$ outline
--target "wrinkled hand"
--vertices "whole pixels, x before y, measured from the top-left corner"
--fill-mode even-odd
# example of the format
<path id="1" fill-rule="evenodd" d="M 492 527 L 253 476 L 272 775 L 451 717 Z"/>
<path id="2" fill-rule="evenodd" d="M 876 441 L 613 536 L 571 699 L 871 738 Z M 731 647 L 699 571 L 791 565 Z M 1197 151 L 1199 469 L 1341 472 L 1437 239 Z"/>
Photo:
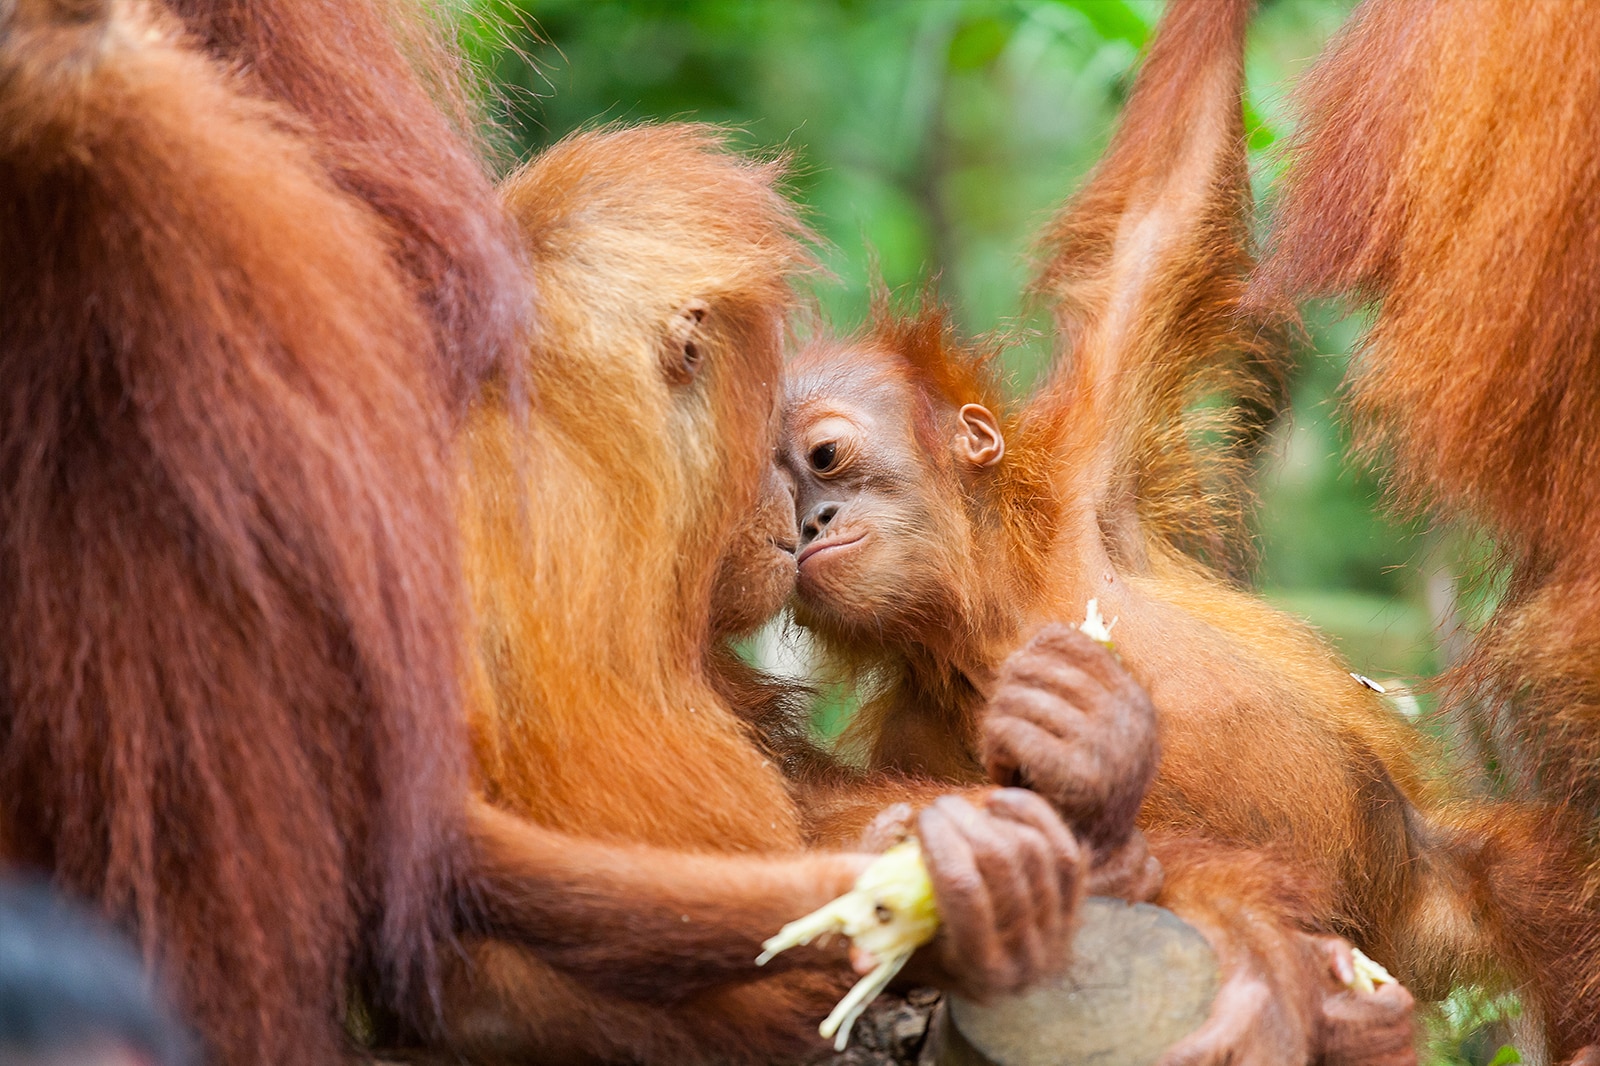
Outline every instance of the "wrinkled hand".
<path id="1" fill-rule="evenodd" d="M 1354 978 L 1354 963 L 1349 943 L 1337 936 L 1314 937 L 1339 985 L 1338 991 L 1323 995 L 1320 1006 L 1320 1047 L 1324 1066 L 1357 1066 L 1364 1063 L 1373 1066 L 1415 1066 L 1417 1059 L 1415 1046 L 1414 999 L 1407 989 L 1397 983 L 1385 983 L 1368 994 L 1348 987 Z"/>
<path id="2" fill-rule="evenodd" d="M 1348 988 L 1354 972 L 1350 945 L 1341 938 L 1292 932 L 1284 936 L 1276 958 L 1265 958 L 1255 949 L 1238 952 L 1218 951 L 1225 957 L 1224 980 L 1207 1023 L 1166 1052 L 1159 1066 L 1274 1066 L 1287 1062 L 1315 1062 L 1328 1066 L 1416 1066 L 1413 996 L 1399 984 L 1385 984 L 1368 994 Z"/>
<path id="3" fill-rule="evenodd" d="M 1156 712 L 1146 692 L 1108 650 L 1073 627 L 1056 623 L 1044 628 L 1003 664 L 981 727 L 980 754 L 990 778 L 1000 785 L 1028 787 L 1050 801 L 1094 851 L 1097 864 L 1116 860 L 1129 867 L 1133 881 L 1145 860 L 1140 855 L 1116 857 L 1135 834 L 1134 820 L 1156 772 L 1159 756 Z"/>
<path id="4" fill-rule="evenodd" d="M 950 990 L 978 1002 L 1018 991 L 1064 970 L 1069 960 L 1070 944 L 1086 882 L 1082 850 L 1057 813 L 1037 795 L 1024 790 L 998 789 L 982 799 L 982 808 L 956 796 L 941 797 L 917 816 L 916 827 L 941 918 L 939 935 L 913 958 L 906 974 L 913 980 Z"/>

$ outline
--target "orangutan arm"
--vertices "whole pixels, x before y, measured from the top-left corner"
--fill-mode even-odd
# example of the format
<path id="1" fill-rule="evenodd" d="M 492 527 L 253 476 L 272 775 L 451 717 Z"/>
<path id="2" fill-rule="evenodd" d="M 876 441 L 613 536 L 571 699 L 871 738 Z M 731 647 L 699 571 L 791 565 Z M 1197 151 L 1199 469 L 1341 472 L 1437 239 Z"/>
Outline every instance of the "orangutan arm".
<path id="1" fill-rule="evenodd" d="M 840 970 L 846 963 L 841 945 L 786 952 L 761 971 L 754 964 L 762 943 L 788 922 L 847 892 L 872 857 L 864 853 L 802 852 L 783 856 L 690 853 L 649 846 L 603 842 L 538 827 L 474 799 L 468 806 L 466 844 L 457 889 L 458 909 L 468 930 L 520 943 L 557 968 L 616 995 L 647 1001 L 673 1001 L 707 988 L 800 967 Z M 1022 790 L 998 790 L 975 805 L 953 795 L 939 800 L 918 817 L 917 827 L 944 922 L 939 937 L 919 954 L 933 982 L 980 997 L 1019 990 L 1065 965 L 1073 909 L 1083 890 L 1080 852 L 1075 839 L 1045 802 Z"/>

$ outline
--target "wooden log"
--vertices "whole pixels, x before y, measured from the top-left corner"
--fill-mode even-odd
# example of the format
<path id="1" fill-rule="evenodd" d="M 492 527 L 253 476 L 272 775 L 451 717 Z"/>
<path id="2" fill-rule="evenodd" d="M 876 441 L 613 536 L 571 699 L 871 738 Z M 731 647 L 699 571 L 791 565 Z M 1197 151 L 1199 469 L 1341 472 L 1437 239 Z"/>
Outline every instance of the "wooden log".
<path id="1" fill-rule="evenodd" d="M 1168 910 L 1149 905 L 1093 897 L 1086 902 L 1082 924 L 1074 944 L 1074 963 L 1063 979 L 985 1006 L 948 996 L 923 1061 L 943 1066 L 1150 1066 L 1172 1045 L 1207 1019 L 1220 979 L 1217 959 L 1203 936 Z"/>

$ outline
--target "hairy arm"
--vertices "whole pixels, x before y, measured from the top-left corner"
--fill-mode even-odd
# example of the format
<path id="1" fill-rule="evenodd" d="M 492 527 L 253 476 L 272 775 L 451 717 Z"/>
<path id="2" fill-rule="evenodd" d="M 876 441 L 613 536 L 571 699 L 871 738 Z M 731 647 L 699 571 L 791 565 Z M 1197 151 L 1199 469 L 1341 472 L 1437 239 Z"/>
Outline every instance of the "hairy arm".
<path id="1" fill-rule="evenodd" d="M 846 892 L 872 857 L 842 853 L 802 853 L 785 856 L 686 853 L 652 846 L 609 843 L 546 829 L 474 800 L 468 808 L 466 870 L 462 872 L 458 903 L 467 926 L 477 932 L 520 942 L 562 970 L 635 998 L 679 997 L 732 979 L 753 977 L 761 943 L 789 921 Z M 786 953 L 772 964 L 775 969 L 809 965 L 844 965 L 844 950 L 836 944 L 834 950 L 806 949 Z"/>
<path id="2" fill-rule="evenodd" d="M 1319 1062 L 1327 1065 L 1414 1066 L 1416 1059 L 1412 996 L 1399 984 L 1386 984 L 1370 994 L 1349 989 L 1352 973 L 1351 945 L 1341 938 L 1315 931 L 1315 879 L 1303 875 L 1291 864 L 1258 852 L 1228 848 L 1191 838 L 1157 836 L 1151 842 L 1166 871 L 1166 883 L 1157 901 L 1196 927 L 1209 941 L 1221 965 L 1222 982 L 1208 1022 L 1166 1053 L 1160 1066 L 1266 1066 L 1288 1062 Z"/>
<path id="3" fill-rule="evenodd" d="M 710 988 L 803 967 L 841 971 L 848 965 L 842 943 L 785 952 L 762 970 L 753 964 L 763 942 L 787 923 L 846 893 L 873 856 L 863 853 L 817 851 L 775 855 L 693 853 L 579 837 L 536 826 L 475 800 L 468 805 L 462 867 L 457 873 L 457 908 L 467 931 L 521 944 L 561 971 L 618 996 L 668 1003 Z M 996 790 L 975 803 L 947 795 L 919 814 L 916 826 L 943 921 L 939 935 L 913 961 L 931 983 L 978 998 L 1015 991 L 1059 970 L 1066 962 L 1073 913 L 1084 889 L 1078 842 L 1046 802 L 1023 790 Z"/>

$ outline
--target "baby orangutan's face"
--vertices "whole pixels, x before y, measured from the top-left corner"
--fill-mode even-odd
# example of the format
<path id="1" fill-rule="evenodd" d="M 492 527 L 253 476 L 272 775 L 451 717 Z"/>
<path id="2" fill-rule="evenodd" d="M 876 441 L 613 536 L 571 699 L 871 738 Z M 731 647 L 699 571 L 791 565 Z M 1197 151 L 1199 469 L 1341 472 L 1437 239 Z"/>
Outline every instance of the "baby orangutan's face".
<path id="1" fill-rule="evenodd" d="M 884 370 L 882 358 L 847 350 L 834 355 L 799 359 L 789 375 L 781 458 L 795 480 L 799 529 L 796 618 L 804 626 L 854 644 L 909 639 L 945 616 L 952 624 L 959 609 L 959 575 L 969 567 L 971 531 L 959 479 L 959 466 L 974 455 L 970 419 L 985 420 L 976 432 L 993 434 L 992 454 L 978 449 L 982 466 L 997 461 L 1001 446 L 989 412 L 974 404 L 955 412 L 928 400 L 916 386 Z"/>

